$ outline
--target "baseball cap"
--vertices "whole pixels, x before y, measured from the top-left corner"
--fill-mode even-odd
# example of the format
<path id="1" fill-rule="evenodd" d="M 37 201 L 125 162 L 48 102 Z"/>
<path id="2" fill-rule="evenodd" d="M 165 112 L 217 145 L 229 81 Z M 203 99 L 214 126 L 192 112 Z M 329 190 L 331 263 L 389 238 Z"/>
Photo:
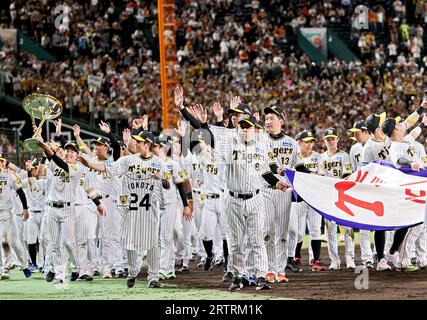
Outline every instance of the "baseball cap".
<path id="1" fill-rule="evenodd" d="M 383 133 L 389 137 L 390 137 L 397 124 L 400 122 L 401 118 L 402 117 L 397 117 L 395 118 L 387 118 L 382 125 L 382 129 Z"/>
<path id="2" fill-rule="evenodd" d="M 370 133 L 374 133 L 377 128 L 381 126 L 384 122 L 386 118 L 386 113 L 384 112 L 380 114 L 379 115 L 375 114 L 370 115 L 366 120 L 366 124 L 367 128 Z"/>
<path id="3" fill-rule="evenodd" d="M 74 149 L 77 153 L 79 153 L 79 149 L 80 149 L 78 144 L 75 142 L 72 141 L 68 142 L 66 145 L 65 143 L 64 150 L 65 150 L 70 147 Z"/>
<path id="4" fill-rule="evenodd" d="M 238 107 L 236 108 L 231 108 L 227 111 L 230 113 L 234 112 L 237 113 L 246 113 L 250 114 L 251 113 L 251 109 L 247 104 L 239 103 Z"/>
<path id="5" fill-rule="evenodd" d="M 283 119 L 285 119 L 285 114 L 281 108 L 278 106 L 275 105 L 271 106 L 267 106 L 263 111 L 265 115 L 269 114 L 270 113 L 274 113 Z"/>
<path id="6" fill-rule="evenodd" d="M 338 137 L 338 134 L 335 128 L 329 128 L 325 130 L 323 135 L 323 139 L 325 139 L 331 137 Z"/>
<path id="7" fill-rule="evenodd" d="M 93 143 L 91 144 L 99 144 L 107 146 L 109 149 L 110 145 L 109 140 L 106 138 L 104 137 L 100 137 L 95 140 L 91 142 Z"/>
<path id="8" fill-rule="evenodd" d="M 364 120 L 359 120 L 354 123 L 352 129 L 351 127 L 348 131 L 353 133 L 368 130 L 366 123 Z"/>
<path id="9" fill-rule="evenodd" d="M 310 130 L 303 130 L 296 135 L 295 140 L 309 141 L 316 140 L 313 134 Z"/>
<path id="10" fill-rule="evenodd" d="M 352 136 L 351 138 L 350 136 L 350 140 L 353 141 L 357 141 L 357 139 L 356 138 Z"/>
<path id="11" fill-rule="evenodd" d="M 256 118 L 253 116 L 249 114 L 243 114 L 241 118 L 238 123 L 240 124 L 244 122 L 248 123 L 249 125 L 253 127 L 256 126 L 257 122 Z"/>
<path id="12" fill-rule="evenodd" d="M 147 131 L 142 131 L 137 135 L 133 135 L 132 138 L 140 142 L 147 142 L 153 144 L 155 143 L 155 138 L 153 134 L 151 132 Z"/>
<path id="13" fill-rule="evenodd" d="M 261 120 L 257 120 L 256 125 L 255 123 L 256 128 L 260 129 L 264 129 L 265 123 L 265 122 L 260 119 Z"/>

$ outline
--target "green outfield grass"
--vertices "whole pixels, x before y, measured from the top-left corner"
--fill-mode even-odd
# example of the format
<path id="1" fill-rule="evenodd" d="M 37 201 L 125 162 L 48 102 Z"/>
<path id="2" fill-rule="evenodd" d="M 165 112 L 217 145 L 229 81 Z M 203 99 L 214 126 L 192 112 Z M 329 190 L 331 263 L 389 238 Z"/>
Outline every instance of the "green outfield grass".
<path id="1" fill-rule="evenodd" d="M 91 282 L 70 282 L 66 283 L 60 287 L 52 283 L 47 283 L 40 273 L 34 273 L 31 278 L 26 279 L 22 272 L 18 270 L 11 270 L 11 279 L 0 281 L 0 301 L 5 300 L 103 300 L 195 300 L 209 300 L 213 299 L 224 300 L 253 300 L 257 299 L 270 300 L 275 300 L 279 298 L 238 293 L 236 292 L 230 293 L 225 291 L 197 289 L 181 289 L 172 284 L 162 283 L 162 288 L 156 289 L 149 289 L 147 286 L 147 281 L 137 281 L 134 288 L 130 289 L 126 288 L 126 279 L 115 279 L 105 280 L 98 278 Z"/>
<path id="2" fill-rule="evenodd" d="M 223 291 L 210 289 L 193 289 L 179 288 L 175 285 L 171 283 L 162 283 L 162 288 L 156 289 L 149 289 L 147 286 L 147 281 L 137 281 L 134 288 L 130 289 L 126 288 L 126 279 L 115 279 L 105 280 L 98 278 L 91 282 L 67 282 L 61 286 L 46 282 L 41 273 L 34 273 L 31 278 L 26 279 L 21 271 L 16 269 L 11 271 L 11 279 L 0 281 L 0 300 L 32 300 L 36 299 L 45 300 L 139 300 L 211 300 L 215 299 L 220 300 L 272 300 L 281 299 L 276 297 L 260 296 L 255 294 Z M 307 234 L 304 239 L 304 243 L 303 248 L 307 248 L 309 243 Z M 355 243 L 359 245 L 359 233 L 355 233 Z M 327 243 L 323 242 L 321 247 L 327 247 Z M 359 254 L 358 247 L 355 254 Z M 338 245 L 343 246 L 343 241 Z"/>

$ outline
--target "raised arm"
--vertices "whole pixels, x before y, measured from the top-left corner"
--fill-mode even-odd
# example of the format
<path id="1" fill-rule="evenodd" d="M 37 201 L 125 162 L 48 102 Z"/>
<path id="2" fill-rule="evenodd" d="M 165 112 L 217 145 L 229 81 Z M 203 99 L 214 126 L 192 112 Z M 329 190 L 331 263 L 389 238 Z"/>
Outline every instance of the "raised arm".
<path id="1" fill-rule="evenodd" d="M 117 139 L 111 131 L 111 129 L 108 123 L 101 121 L 99 124 L 99 126 L 102 132 L 103 132 L 107 135 L 110 140 L 112 149 L 113 149 L 113 156 L 114 160 L 116 160 L 120 158 L 120 145 Z"/>
<path id="2" fill-rule="evenodd" d="M 81 138 L 80 135 L 80 127 L 76 124 L 72 127 L 74 135 L 74 136 L 77 142 L 80 147 L 82 152 L 89 155 L 92 155 L 92 153 L 90 149 Z"/>
<path id="3" fill-rule="evenodd" d="M 60 141 L 61 146 L 62 146 L 63 149 L 67 142 L 66 138 L 62 135 L 62 120 L 60 119 L 58 119 L 54 121 L 54 123 L 56 131 L 55 130 L 56 135 Z"/>

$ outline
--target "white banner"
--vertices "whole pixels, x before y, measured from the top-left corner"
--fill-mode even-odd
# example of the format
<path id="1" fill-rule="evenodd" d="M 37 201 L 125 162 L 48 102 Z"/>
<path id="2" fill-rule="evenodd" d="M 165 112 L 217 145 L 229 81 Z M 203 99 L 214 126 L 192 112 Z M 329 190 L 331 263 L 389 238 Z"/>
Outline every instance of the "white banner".
<path id="1" fill-rule="evenodd" d="M 88 75 L 87 80 L 88 85 L 89 89 L 95 90 L 99 90 L 101 87 L 102 81 L 102 77 L 92 75 Z"/>
<path id="2" fill-rule="evenodd" d="M 326 57 L 328 56 L 327 43 L 327 29 L 325 28 L 300 28 L 301 32 L 305 37 L 308 40 Z"/>
<path id="3" fill-rule="evenodd" d="M 361 229 L 374 230 L 390 230 L 418 224 L 424 222 L 425 206 L 427 183 L 427 169 L 426 176 L 416 176 L 404 173 L 394 168 L 379 164 L 371 163 L 353 174 L 346 179 L 339 179 L 308 174 L 287 170 L 286 174 L 294 189 L 308 204 L 327 219 L 336 221 L 340 225 Z"/>

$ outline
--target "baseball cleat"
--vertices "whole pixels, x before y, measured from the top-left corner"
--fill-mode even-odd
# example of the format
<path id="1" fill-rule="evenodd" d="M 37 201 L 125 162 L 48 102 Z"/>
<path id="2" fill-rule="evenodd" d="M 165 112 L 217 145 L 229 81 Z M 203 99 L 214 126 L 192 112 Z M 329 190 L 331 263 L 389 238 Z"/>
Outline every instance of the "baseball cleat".
<path id="1" fill-rule="evenodd" d="M 167 275 L 167 279 L 176 279 L 176 274 L 173 272 L 169 272 Z"/>
<path id="2" fill-rule="evenodd" d="M 379 271 L 384 271 L 391 270 L 391 268 L 388 264 L 386 259 L 384 258 L 382 258 L 377 265 L 377 266 L 376 270 Z"/>
<path id="3" fill-rule="evenodd" d="M 205 262 L 206 258 L 201 258 L 200 262 L 197 264 L 198 269 L 199 268 L 203 268 L 203 266 Z"/>
<path id="4" fill-rule="evenodd" d="M 397 251 L 392 254 L 388 253 L 385 254 L 385 258 L 388 262 L 392 263 L 395 267 L 395 268 L 400 269 L 401 267 L 401 262 L 399 254 Z"/>
<path id="5" fill-rule="evenodd" d="M 266 278 L 264 280 L 269 283 L 275 283 L 276 279 L 275 278 L 275 274 L 271 272 L 269 272 L 268 274 L 267 272 Z"/>
<path id="6" fill-rule="evenodd" d="M 29 268 L 29 270 L 33 273 L 37 272 L 39 271 L 39 267 L 35 264 L 31 264 Z"/>
<path id="7" fill-rule="evenodd" d="M 337 261 L 332 261 L 329 267 L 329 270 L 336 270 L 340 269 L 340 263 L 336 262 Z"/>
<path id="8" fill-rule="evenodd" d="M 402 266 L 402 271 L 407 272 L 419 271 L 419 268 L 417 266 L 411 265 L 407 265 L 409 266 Z"/>
<path id="9" fill-rule="evenodd" d="M 84 274 L 77 279 L 80 281 L 93 281 L 93 277 L 90 276 L 86 274 Z"/>
<path id="10" fill-rule="evenodd" d="M 294 272 L 300 272 L 304 269 L 300 266 L 299 266 L 293 258 L 289 258 L 291 259 L 288 259 L 288 262 L 286 266 L 286 269 L 288 269 Z"/>
<path id="11" fill-rule="evenodd" d="M 31 277 L 32 273 L 28 268 L 26 268 L 22 270 L 26 278 L 27 278 Z"/>
<path id="12" fill-rule="evenodd" d="M 4 269 L 1 274 L 0 279 L 2 280 L 6 280 L 10 279 L 9 269 L 8 271 L 8 269 Z"/>
<path id="13" fill-rule="evenodd" d="M 261 277 L 257 279 L 256 290 L 267 290 L 271 289 L 271 287 L 267 282 L 265 278 Z"/>
<path id="14" fill-rule="evenodd" d="M 70 281 L 76 281 L 79 277 L 79 273 L 77 272 L 72 272 L 71 274 Z"/>
<path id="15" fill-rule="evenodd" d="M 278 273 L 277 282 L 280 283 L 288 283 L 289 281 L 289 280 L 284 273 Z"/>
<path id="16" fill-rule="evenodd" d="M 347 257 L 346 260 L 346 265 L 347 269 L 355 269 L 356 267 L 354 260 L 352 257 Z"/>
<path id="17" fill-rule="evenodd" d="M 104 273 L 102 278 L 105 279 L 112 279 L 112 275 L 111 272 L 106 272 Z"/>
<path id="18" fill-rule="evenodd" d="M 241 287 L 241 279 L 237 278 L 234 278 L 233 282 L 232 283 L 229 288 L 229 291 L 239 291 Z"/>
<path id="19" fill-rule="evenodd" d="M 97 277 L 101 275 L 99 271 L 97 270 L 95 270 L 93 274 L 94 277 Z"/>
<path id="20" fill-rule="evenodd" d="M 183 266 L 181 271 L 184 272 L 188 272 L 189 271 L 188 266 L 185 265 Z"/>
<path id="21" fill-rule="evenodd" d="M 55 275 L 56 274 L 50 271 L 46 274 L 46 281 L 48 282 L 52 282 L 54 279 Z"/>
<path id="22" fill-rule="evenodd" d="M 159 282 L 156 280 L 152 280 L 153 281 L 150 281 L 148 286 L 150 287 L 148 288 L 159 288 L 161 287 Z"/>
<path id="23" fill-rule="evenodd" d="M 136 279 L 136 277 L 128 277 L 127 282 L 127 286 L 128 288 L 132 288 L 134 286 Z"/>
<path id="24" fill-rule="evenodd" d="M 159 273 L 158 276 L 160 280 L 166 280 L 167 278 L 167 276 L 163 273 Z"/>
<path id="25" fill-rule="evenodd" d="M 231 282 L 233 280 L 233 276 L 231 272 L 227 272 L 227 274 L 226 272 L 222 278 L 222 282 Z"/>
<path id="26" fill-rule="evenodd" d="M 322 265 L 321 264 L 319 260 L 315 260 L 317 261 L 313 261 L 312 270 L 313 271 L 315 272 L 324 271 L 326 270 L 326 267 Z"/>
<path id="27" fill-rule="evenodd" d="M 374 267 L 373 262 L 368 260 L 368 261 L 365 262 L 364 265 L 365 268 L 373 269 Z"/>
<path id="28" fill-rule="evenodd" d="M 212 262 L 213 258 L 211 257 L 207 257 L 204 263 L 203 267 L 205 271 L 209 271 L 212 270 Z"/>

